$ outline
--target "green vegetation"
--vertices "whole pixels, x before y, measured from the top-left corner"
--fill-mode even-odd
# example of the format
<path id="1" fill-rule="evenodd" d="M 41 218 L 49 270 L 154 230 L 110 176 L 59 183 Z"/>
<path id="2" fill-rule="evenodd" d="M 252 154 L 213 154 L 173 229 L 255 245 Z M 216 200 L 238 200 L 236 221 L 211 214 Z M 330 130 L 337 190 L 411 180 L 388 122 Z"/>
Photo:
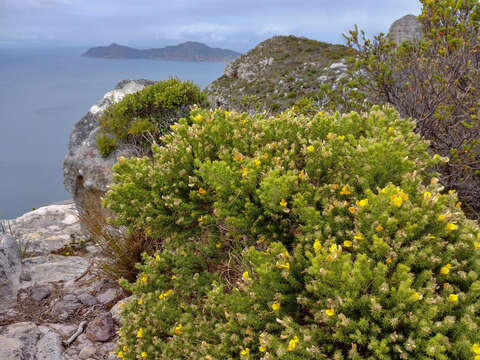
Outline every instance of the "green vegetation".
<path id="1" fill-rule="evenodd" d="M 348 38 L 348 43 L 357 50 L 356 65 L 358 70 L 362 70 L 352 86 L 363 92 L 370 99 L 378 103 L 390 103 L 405 117 L 412 117 L 416 122 L 416 131 L 431 142 L 432 152 L 451 158 L 440 170 L 442 174 L 441 180 L 447 189 L 456 189 L 463 204 L 464 210 L 473 218 L 480 219 L 480 114 L 479 109 L 480 87 L 480 69 L 478 53 L 480 49 L 479 35 L 480 4 L 478 0 L 422 0 L 423 8 L 419 19 L 424 31 L 424 39 L 415 43 L 404 42 L 401 46 L 394 45 L 387 36 L 379 35 L 374 40 L 366 39 L 364 34 L 355 29 Z"/>
<path id="2" fill-rule="evenodd" d="M 97 137 L 97 145 L 102 155 L 107 156 L 116 148 L 119 142 L 129 143 L 149 152 L 151 144 L 155 142 L 161 135 L 168 131 L 170 125 L 174 123 L 178 118 L 188 115 L 190 106 L 195 104 L 206 105 L 206 96 L 198 87 L 191 82 L 183 82 L 174 78 L 156 83 L 136 93 L 127 95 L 119 102 L 108 107 L 100 119 L 100 131 Z"/>
<path id="3" fill-rule="evenodd" d="M 148 237 L 157 239 L 158 250 L 152 257 L 145 254 L 136 283 L 122 283 L 138 297 L 127 305 L 117 355 L 125 359 L 457 359 L 474 359 L 480 340 L 480 249 L 479 226 L 465 218 L 458 206 L 455 193 L 442 194 L 438 181 L 429 169 L 446 159 L 427 154 L 428 144 L 413 132 L 415 123 L 401 119 L 393 109 L 376 107 L 367 113 L 299 115 L 291 110 L 274 117 L 194 109 L 189 119 L 180 119 L 173 132 L 162 137 L 163 147 L 152 146 L 153 158 L 120 159 L 114 168 L 116 182 L 106 196 L 104 205 L 116 214 L 112 222 L 133 232 L 144 231 Z"/>

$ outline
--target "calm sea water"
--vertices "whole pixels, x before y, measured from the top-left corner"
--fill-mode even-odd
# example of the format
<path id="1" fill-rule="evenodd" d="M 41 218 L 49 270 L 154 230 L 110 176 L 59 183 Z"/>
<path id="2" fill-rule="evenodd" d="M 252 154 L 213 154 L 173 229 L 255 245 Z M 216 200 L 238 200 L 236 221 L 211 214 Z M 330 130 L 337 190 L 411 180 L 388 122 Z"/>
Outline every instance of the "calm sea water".
<path id="1" fill-rule="evenodd" d="M 98 100 L 120 80 L 143 78 L 155 80 L 163 80 L 175 75 L 183 80 L 191 80 L 203 87 L 221 75 L 225 65 L 221 63 L 205 63 L 165 61 L 89 59 L 80 56 L 86 49 L 14 50 L 0 49 L 0 218 L 8 219 L 16 217 L 34 208 L 70 198 L 63 186 L 62 162 L 67 150 L 69 135 L 74 125 L 89 109 Z"/>

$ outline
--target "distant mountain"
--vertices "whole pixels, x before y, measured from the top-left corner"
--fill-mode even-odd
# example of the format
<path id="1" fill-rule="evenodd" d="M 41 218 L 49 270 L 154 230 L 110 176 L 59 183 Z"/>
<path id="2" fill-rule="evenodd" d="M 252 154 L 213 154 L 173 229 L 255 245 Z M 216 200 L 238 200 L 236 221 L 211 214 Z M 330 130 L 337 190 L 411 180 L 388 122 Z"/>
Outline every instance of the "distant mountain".
<path id="1" fill-rule="evenodd" d="M 162 48 L 155 48 L 143 50 L 120 45 L 113 43 L 106 47 L 95 47 L 88 50 L 81 56 L 97 58 L 122 59 L 136 59 L 171 60 L 194 61 L 203 61 L 230 62 L 242 54 L 226 49 L 212 48 L 202 43 L 190 41 L 174 46 L 169 46 Z"/>

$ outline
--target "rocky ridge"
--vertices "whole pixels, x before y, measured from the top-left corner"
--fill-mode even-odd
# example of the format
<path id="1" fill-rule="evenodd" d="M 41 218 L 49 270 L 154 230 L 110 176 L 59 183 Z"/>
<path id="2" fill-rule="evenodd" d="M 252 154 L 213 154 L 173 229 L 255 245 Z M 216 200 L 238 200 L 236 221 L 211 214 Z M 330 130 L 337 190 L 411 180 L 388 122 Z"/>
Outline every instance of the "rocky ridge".
<path id="1" fill-rule="evenodd" d="M 346 70 L 345 58 L 352 54 L 352 50 L 342 45 L 334 45 L 309 39 L 292 36 L 276 36 L 261 43 L 253 49 L 226 66 L 224 75 L 207 86 L 206 91 L 212 105 L 242 111 L 249 110 L 258 103 L 263 103 L 266 110 L 277 112 L 281 111 L 292 105 L 305 96 L 316 96 L 324 82 L 334 83 L 341 80 Z"/>
<path id="2" fill-rule="evenodd" d="M 95 264 L 102 256 L 98 247 L 89 242 L 81 232 L 81 227 L 78 221 L 78 213 L 72 201 L 44 207 L 7 222 L 8 233 L 0 233 L 0 316 L 0 351 L 2 360 L 24 360 L 116 359 L 114 354 L 116 334 L 120 321 L 121 303 L 128 302 L 122 289 L 116 284 L 98 275 Z"/>

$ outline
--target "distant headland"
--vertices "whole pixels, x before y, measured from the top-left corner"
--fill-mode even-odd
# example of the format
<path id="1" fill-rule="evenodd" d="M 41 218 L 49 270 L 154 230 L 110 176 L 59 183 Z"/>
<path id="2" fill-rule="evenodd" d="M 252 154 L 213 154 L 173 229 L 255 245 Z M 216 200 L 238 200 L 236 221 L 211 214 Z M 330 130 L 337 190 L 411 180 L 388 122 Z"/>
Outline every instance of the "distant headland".
<path id="1" fill-rule="evenodd" d="M 88 49 L 82 56 L 96 58 L 121 59 L 141 59 L 164 60 L 199 61 L 230 62 L 242 54 L 231 50 L 218 48 L 212 48 L 202 43 L 190 41 L 174 46 L 168 46 L 161 48 L 155 48 L 142 50 L 113 43 L 105 47 L 96 47 Z"/>

